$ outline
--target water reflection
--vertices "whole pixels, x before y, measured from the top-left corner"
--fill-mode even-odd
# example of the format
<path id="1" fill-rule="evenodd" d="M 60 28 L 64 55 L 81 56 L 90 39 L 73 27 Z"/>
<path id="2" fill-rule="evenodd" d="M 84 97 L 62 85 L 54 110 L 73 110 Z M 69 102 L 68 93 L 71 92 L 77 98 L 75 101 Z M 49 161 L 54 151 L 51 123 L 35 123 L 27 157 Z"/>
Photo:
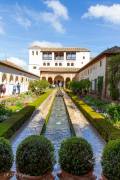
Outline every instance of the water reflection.
<path id="1" fill-rule="evenodd" d="M 52 110 L 52 112 L 44 134 L 54 145 L 55 150 L 56 164 L 55 164 L 53 173 L 55 176 L 56 180 L 59 178 L 55 175 L 60 171 L 60 167 L 58 163 L 58 152 L 61 142 L 66 138 L 71 137 L 71 133 L 69 124 L 68 117 L 65 106 L 64 102 L 62 97 L 56 97 L 55 100 Z"/>

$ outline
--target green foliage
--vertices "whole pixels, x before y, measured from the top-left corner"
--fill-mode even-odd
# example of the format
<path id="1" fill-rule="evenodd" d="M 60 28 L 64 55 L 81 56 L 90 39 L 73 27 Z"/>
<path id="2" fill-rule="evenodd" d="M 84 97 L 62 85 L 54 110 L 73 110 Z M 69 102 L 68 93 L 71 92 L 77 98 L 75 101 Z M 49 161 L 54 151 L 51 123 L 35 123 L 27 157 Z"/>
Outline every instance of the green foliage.
<path id="1" fill-rule="evenodd" d="M 100 76 L 98 77 L 97 86 L 99 96 L 103 95 L 102 94 L 103 86 L 103 76 Z"/>
<path id="2" fill-rule="evenodd" d="M 74 102 L 83 113 L 86 117 L 97 130 L 101 136 L 102 136 L 104 140 L 108 142 L 109 140 L 113 140 L 119 138 L 120 136 L 120 130 L 115 127 L 110 121 L 110 120 L 107 119 L 99 113 L 95 112 L 90 106 L 86 104 L 81 100 L 79 100 L 77 96 L 72 93 L 68 92 L 70 93 L 68 93 L 70 97 L 71 97 Z"/>
<path id="3" fill-rule="evenodd" d="M 16 155 L 16 165 L 19 172 L 27 175 L 36 176 L 40 176 L 45 174 L 48 172 L 52 171 L 54 162 L 54 150 L 53 146 L 49 140 L 43 136 L 32 135 L 32 136 L 27 137 L 26 139 L 22 141 L 20 145 L 18 147 Z"/>
<path id="4" fill-rule="evenodd" d="M 13 163 L 13 154 L 11 145 L 9 141 L 3 138 L 0 138 L 0 173 L 6 172 L 10 171 L 11 168 Z"/>
<path id="5" fill-rule="evenodd" d="M 85 139 L 77 137 L 73 137 L 65 140 L 61 143 L 61 146 L 59 152 L 59 161 L 62 169 L 67 172 L 71 174 L 79 176 L 82 175 L 86 174 L 91 171 L 93 170 L 94 163 L 93 154 L 91 146 Z"/>
<path id="6" fill-rule="evenodd" d="M 11 115 L 12 111 L 11 113 L 11 110 L 6 107 L 6 105 L 5 101 L 1 101 L 3 102 L 0 102 L 0 122 L 1 122 L 7 119 L 7 117 Z"/>
<path id="7" fill-rule="evenodd" d="M 39 95 L 43 93 L 49 86 L 50 85 L 48 81 L 44 80 L 37 80 L 35 81 L 30 81 L 29 86 L 29 90 L 37 95 Z"/>
<path id="8" fill-rule="evenodd" d="M 71 81 L 69 84 L 69 89 L 71 89 L 74 93 L 75 91 L 75 93 L 79 91 L 80 92 L 82 93 L 86 91 L 89 91 L 89 89 L 91 86 L 91 81 L 90 83 L 89 79 L 84 79 L 80 81 Z"/>
<path id="9" fill-rule="evenodd" d="M 96 108 L 102 112 L 106 111 L 106 110 L 108 103 L 107 102 L 97 98 L 95 98 L 91 96 L 88 95 L 84 97 L 85 102 L 91 106 L 95 108 Z"/>
<path id="10" fill-rule="evenodd" d="M 40 96 L 39 98 L 32 103 L 22 109 L 18 112 L 15 113 L 9 118 L 5 121 L 1 123 L 0 124 L 0 138 L 1 136 L 4 137 L 9 138 L 19 129 L 21 125 L 29 119 L 35 109 L 36 108 L 50 95 L 51 91 L 50 89 L 49 91 L 48 91 Z"/>
<path id="11" fill-rule="evenodd" d="M 120 55 L 117 55 L 113 56 L 109 59 L 108 64 L 108 68 L 109 80 L 110 90 L 110 94 L 113 100 L 117 100 L 118 99 L 120 95 L 119 92 L 118 85 L 120 81 Z"/>
<path id="12" fill-rule="evenodd" d="M 102 160 L 102 164 L 103 174 L 107 179 L 112 180 L 119 180 L 120 178 L 120 139 L 115 140 L 111 141 L 105 146 L 103 153 Z"/>
<path id="13" fill-rule="evenodd" d="M 120 121 L 120 104 L 111 103 L 111 104 L 107 106 L 107 111 L 110 116 L 111 119 L 115 121 Z"/>

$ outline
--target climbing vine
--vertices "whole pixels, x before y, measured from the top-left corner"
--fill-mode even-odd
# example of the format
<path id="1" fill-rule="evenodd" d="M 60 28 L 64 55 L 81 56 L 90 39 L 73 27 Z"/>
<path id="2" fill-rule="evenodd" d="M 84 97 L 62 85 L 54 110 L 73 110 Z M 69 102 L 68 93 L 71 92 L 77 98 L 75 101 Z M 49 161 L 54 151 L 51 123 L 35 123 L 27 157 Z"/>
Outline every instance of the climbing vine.
<path id="1" fill-rule="evenodd" d="M 110 92 L 110 96 L 111 96 L 113 100 L 117 100 L 119 98 L 120 94 L 118 85 L 120 82 L 120 55 L 117 55 L 113 56 L 109 59 L 108 64 L 108 68 L 109 82 Z"/>
<path id="2" fill-rule="evenodd" d="M 103 95 L 102 94 L 103 86 L 103 76 L 100 76 L 98 77 L 97 86 L 99 96 Z"/>

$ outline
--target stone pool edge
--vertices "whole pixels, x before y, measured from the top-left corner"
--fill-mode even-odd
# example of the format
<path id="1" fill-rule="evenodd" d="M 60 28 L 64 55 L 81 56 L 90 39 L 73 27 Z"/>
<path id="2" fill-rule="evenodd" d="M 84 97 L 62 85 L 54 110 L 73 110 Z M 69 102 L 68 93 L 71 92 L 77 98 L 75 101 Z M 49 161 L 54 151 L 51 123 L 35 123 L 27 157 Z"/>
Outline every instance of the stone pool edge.
<path id="1" fill-rule="evenodd" d="M 49 121 L 52 110 L 55 99 L 56 95 L 56 92 L 58 91 L 54 90 L 52 98 L 50 104 L 50 108 L 48 110 L 46 117 L 44 117 L 44 123 L 40 133 L 40 135 L 43 135 L 46 130 L 46 127 Z"/>

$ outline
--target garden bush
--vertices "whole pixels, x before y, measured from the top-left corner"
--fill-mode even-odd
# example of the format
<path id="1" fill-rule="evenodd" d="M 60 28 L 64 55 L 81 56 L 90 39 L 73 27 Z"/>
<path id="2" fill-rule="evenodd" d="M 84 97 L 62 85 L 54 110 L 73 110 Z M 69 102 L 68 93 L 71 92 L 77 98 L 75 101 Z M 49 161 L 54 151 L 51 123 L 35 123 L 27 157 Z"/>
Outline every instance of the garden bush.
<path id="1" fill-rule="evenodd" d="M 4 173 L 10 171 L 11 168 L 13 163 L 13 154 L 11 145 L 9 141 L 1 137 L 0 140 L 0 173 Z"/>
<path id="2" fill-rule="evenodd" d="M 104 116 L 99 113 L 95 112 L 90 106 L 85 103 L 84 102 L 84 101 L 78 99 L 78 97 L 71 92 L 68 92 L 69 95 L 77 106 L 83 113 L 86 117 L 97 130 L 104 140 L 108 142 L 110 140 L 112 140 L 120 138 L 120 130 L 113 125 L 110 121 L 111 120 L 106 119 Z"/>
<path id="3" fill-rule="evenodd" d="M 50 85 L 48 81 L 44 80 L 37 80 L 35 81 L 30 81 L 29 88 L 29 90 L 37 95 L 39 95 L 43 93 L 49 86 Z"/>
<path id="4" fill-rule="evenodd" d="M 12 111 L 11 113 L 11 109 L 10 111 L 6 106 L 5 102 L 4 101 L 0 103 L 0 122 L 1 122 L 7 119 L 7 117 L 11 115 Z"/>
<path id="5" fill-rule="evenodd" d="M 120 139 L 118 139 L 116 140 L 110 141 L 105 147 L 103 153 L 102 160 L 102 164 L 103 174 L 107 179 L 112 180 L 120 180 Z"/>
<path id="6" fill-rule="evenodd" d="M 107 106 L 107 112 L 112 120 L 116 121 L 120 121 L 120 105 L 119 104 L 111 103 L 111 104 Z"/>
<path id="7" fill-rule="evenodd" d="M 84 175 L 92 171 L 94 166 L 94 162 L 93 153 L 91 146 L 85 139 L 76 137 L 72 137 L 65 140 L 61 143 L 61 146 L 59 152 L 59 161 L 62 169 L 67 172 L 74 175 L 81 176 L 79 175 Z"/>
<path id="8" fill-rule="evenodd" d="M 91 87 L 91 81 L 90 83 L 89 79 L 82 79 L 84 80 L 76 81 L 74 80 L 69 82 L 68 87 L 70 89 L 74 92 L 77 93 L 79 92 L 80 94 L 84 93 L 84 94 L 88 92 L 90 87 Z"/>
<path id="9" fill-rule="evenodd" d="M 108 103 L 100 99 L 96 98 L 93 97 L 88 95 L 89 96 L 86 96 L 82 99 L 86 101 L 85 102 L 91 106 L 95 109 L 97 109 L 101 111 L 102 112 L 106 112 L 107 105 Z"/>
<path id="10" fill-rule="evenodd" d="M 20 172 L 20 173 L 32 176 L 41 176 L 47 173 L 52 171 L 54 162 L 54 150 L 53 146 L 49 140 L 43 136 L 32 135 L 32 136 L 27 137 L 26 139 L 22 141 L 20 145 L 18 147 L 16 155 L 16 164 L 18 172 Z"/>
<path id="11" fill-rule="evenodd" d="M 5 122 L 0 123 L 0 137 L 10 138 L 20 127 L 20 126 L 28 120 L 31 116 L 34 110 L 49 96 L 51 92 L 51 90 L 48 91 L 40 96 L 38 99 L 31 103 L 27 106 L 22 109 L 18 112 L 14 113 L 11 117 L 4 121 Z"/>

